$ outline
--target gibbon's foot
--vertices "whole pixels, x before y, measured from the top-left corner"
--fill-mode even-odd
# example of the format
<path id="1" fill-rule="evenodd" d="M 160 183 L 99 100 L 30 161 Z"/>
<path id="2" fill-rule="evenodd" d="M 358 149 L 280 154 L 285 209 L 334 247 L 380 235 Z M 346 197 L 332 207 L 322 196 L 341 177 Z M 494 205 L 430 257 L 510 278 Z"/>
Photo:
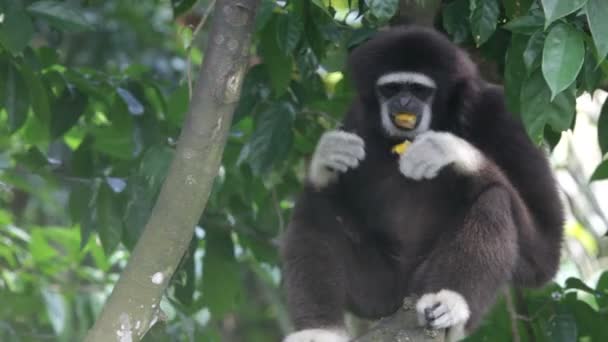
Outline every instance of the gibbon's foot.
<path id="1" fill-rule="evenodd" d="M 356 134 L 338 130 L 325 132 L 321 137 L 318 143 L 311 162 L 308 178 L 312 185 L 319 189 L 323 188 L 336 179 L 339 172 L 345 172 L 349 169 L 356 168 L 365 156 L 364 143 L 363 139 Z"/>
<path id="2" fill-rule="evenodd" d="M 447 329 L 447 341 L 458 341 L 466 336 L 465 327 L 470 315 L 469 307 L 463 296 L 456 292 L 444 289 L 438 292 L 423 295 L 418 301 L 416 307 L 419 324 L 434 329 Z"/>
<path id="3" fill-rule="evenodd" d="M 399 162 L 399 168 L 401 173 L 405 176 L 414 180 L 431 179 L 437 176 L 440 170 L 448 165 L 453 164 L 456 170 L 464 174 L 472 174 L 478 172 L 482 165 L 483 156 L 476 148 L 466 141 L 457 136 L 447 132 L 429 131 L 418 135 L 406 152 L 401 155 Z"/>
<path id="4" fill-rule="evenodd" d="M 345 330 L 339 329 L 306 329 L 291 334 L 286 337 L 282 342 L 348 342 L 350 338 Z"/>

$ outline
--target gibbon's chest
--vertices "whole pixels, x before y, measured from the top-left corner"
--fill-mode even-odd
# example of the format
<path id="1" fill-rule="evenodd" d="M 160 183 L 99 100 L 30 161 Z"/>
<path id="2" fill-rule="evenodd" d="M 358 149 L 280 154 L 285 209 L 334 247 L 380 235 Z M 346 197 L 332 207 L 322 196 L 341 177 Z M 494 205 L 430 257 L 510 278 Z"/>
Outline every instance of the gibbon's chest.
<path id="1" fill-rule="evenodd" d="M 426 236 L 436 236 L 437 231 L 455 228 L 462 224 L 466 203 L 466 185 L 463 179 L 449 169 L 442 170 L 436 178 L 428 180 L 416 181 L 406 178 L 400 173 L 397 156 L 377 157 L 370 156 L 362 162 L 358 168 L 347 172 L 341 180 L 344 197 L 344 201 L 365 230 L 385 233 L 403 240 L 418 242 Z"/>

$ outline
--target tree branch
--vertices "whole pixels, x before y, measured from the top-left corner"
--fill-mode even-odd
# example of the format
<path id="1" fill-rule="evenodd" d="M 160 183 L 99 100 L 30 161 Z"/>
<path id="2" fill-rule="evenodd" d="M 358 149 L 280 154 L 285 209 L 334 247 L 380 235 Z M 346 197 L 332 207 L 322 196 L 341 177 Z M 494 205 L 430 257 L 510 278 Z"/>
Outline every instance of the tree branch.
<path id="1" fill-rule="evenodd" d="M 361 336 L 353 340 L 353 342 L 391 342 L 395 341 L 428 342 L 441 342 L 445 341 L 445 332 L 426 329 L 418 325 L 417 316 L 415 309 L 415 298 L 404 298 L 403 306 L 397 312 L 390 316 L 381 320 L 375 325 Z"/>
<path id="2" fill-rule="evenodd" d="M 117 341 L 124 342 L 139 341 L 160 316 L 159 302 L 166 287 L 182 256 L 187 249 L 195 227 L 206 205 L 214 179 L 217 174 L 236 103 L 239 98 L 242 81 L 248 64 L 248 54 L 258 0 L 217 0 L 203 66 L 177 146 L 177 150 L 153 211 L 125 269 L 94 326 L 86 337 L 86 342 Z"/>

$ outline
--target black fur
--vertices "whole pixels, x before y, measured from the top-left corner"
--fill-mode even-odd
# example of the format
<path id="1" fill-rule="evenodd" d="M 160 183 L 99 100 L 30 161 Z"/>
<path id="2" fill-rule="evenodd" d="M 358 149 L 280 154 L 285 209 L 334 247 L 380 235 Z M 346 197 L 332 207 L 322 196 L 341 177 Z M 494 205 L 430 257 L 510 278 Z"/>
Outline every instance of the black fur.
<path id="1" fill-rule="evenodd" d="M 341 175 L 338 181 L 319 191 L 307 184 L 296 205 L 290 226 L 284 237 L 281 250 L 290 313 L 297 329 L 339 326 L 343 325 L 343 312 L 348 309 L 360 317 L 377 318 L 391 314 L 398 308 L 405 296 L 449 289 L 463 294 L 472 313 L 466 328 L 473 329 L 493 303 L 497 293 L 509 283 L 519 286 L 539 286 L 550 280 L 555 273 L 559 262 L 563 215 L 556 185 L 545 155 L 530 141 L 521 124 L 506 110 L 502 90 L 481 80 L 474 65 L 464 52 L 435 31 L 408 26 L 381 33 L 355 50 L 350 57 L 350 69 L 359 95 L 344 119 L 344 129 L 362 136 L 366 144 L 366 157 L 358 168 Z M 419 181 L 409 180 L 399 173 L 397 157 L 389 151 L 396 141 L 388 138 L 381 129 L 379 106 L 374 90 L 375 81 L 383 74 L 398 71 L 416 71 L 426 74 L 436 81 L 438 88 L 434 99 L 431 129 L 450 132 L 468 141 L 480 150 L 488 160 L 476 175 L 460 175 L 448 166 L 435 179 Z"/>

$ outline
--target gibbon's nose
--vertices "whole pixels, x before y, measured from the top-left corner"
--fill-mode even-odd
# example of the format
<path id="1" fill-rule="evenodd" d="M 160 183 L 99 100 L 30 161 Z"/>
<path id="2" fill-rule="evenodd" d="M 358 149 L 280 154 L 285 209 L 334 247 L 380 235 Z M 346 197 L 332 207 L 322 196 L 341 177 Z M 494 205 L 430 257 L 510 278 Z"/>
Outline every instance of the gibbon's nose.
<path id="1" fill-rule="evenodd" d="M 399 103 L 402 107 L 406 107 L 411 101 L 411 97 L 407 96 L 406 98 L 405 96 L 400 98 Z"/>

